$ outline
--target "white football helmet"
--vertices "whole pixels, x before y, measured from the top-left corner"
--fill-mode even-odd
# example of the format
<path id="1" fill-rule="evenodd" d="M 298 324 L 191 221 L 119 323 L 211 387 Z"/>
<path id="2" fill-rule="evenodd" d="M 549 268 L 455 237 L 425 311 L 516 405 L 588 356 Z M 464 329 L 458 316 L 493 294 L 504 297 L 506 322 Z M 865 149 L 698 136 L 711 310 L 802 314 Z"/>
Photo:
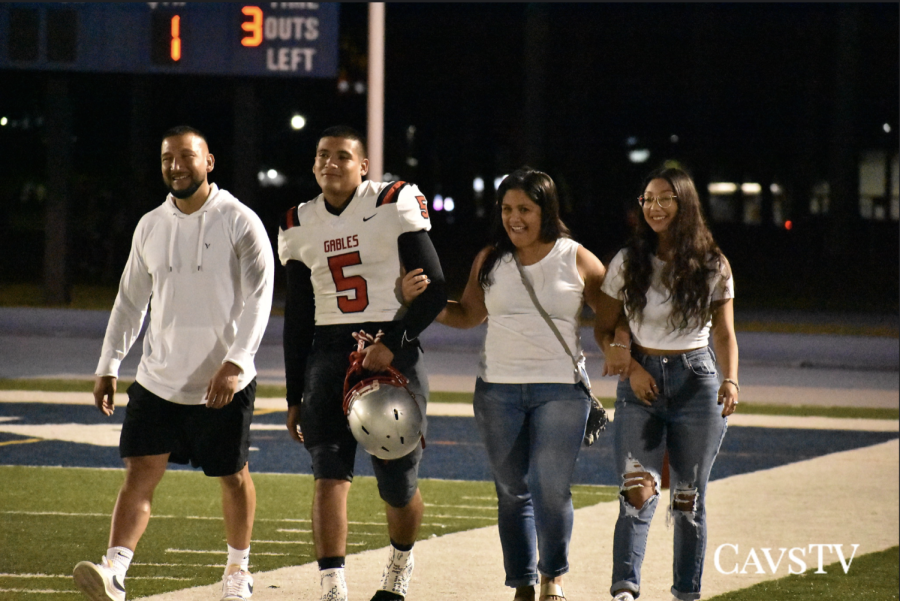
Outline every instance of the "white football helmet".
<path id="1" fill-rule="evenodd" d="M 393 367 L 388 367 L 388 371 L 365 377 L 345 393 L 343 406 L 352 434 L 368 453 L 381 459 L 390 460 L 401 458 L 413 451 L 422 441 L 423 415 L 413 393 L 408 389 L 408 379 Z M 348 376 L 359 372 L 358 363 L 352 360 Z"/>

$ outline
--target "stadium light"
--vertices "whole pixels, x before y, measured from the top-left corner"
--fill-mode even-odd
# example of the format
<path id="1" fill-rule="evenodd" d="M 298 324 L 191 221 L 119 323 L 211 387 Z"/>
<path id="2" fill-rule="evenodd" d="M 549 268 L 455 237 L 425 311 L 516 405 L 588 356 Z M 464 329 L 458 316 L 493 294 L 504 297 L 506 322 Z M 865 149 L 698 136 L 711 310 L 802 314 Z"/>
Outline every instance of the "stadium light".
<path id="1" fill-rule="evenodd" d="M 637 149 L 629 151 L 629 158 L 630 162 L 638 164 L 646 162 L 650 158 L 650 153 L 649 149 Z"/>
<path id="2" fill-rule="evenodd" d="M 708 185 L 708 190 L 710 194 L 733 194 L 737 189 L 737 185 L 733 183 L 729 182 L 713 182 Z"/>
<path id="3" fill-rule="evenodd" d="M 484 190 L 484 181 L 480 176 L 473 179 L 473 191 L 477 193 L 482 193 Z"/>
<path id="4" fill-rule="evenodd" d="M 749 195 L 757 195 L 761 193 L 762 188 L 760 184 L 751 182 L 741 184 L 741 189 L 744 194 Z"/>
<path id="5" fill-rule="evenodd" d="M 455 205 L 454 201 L 452 197 L 447 197 L 444 201 L 443 206 L 444 210 L 448 212 L 452 212 L 454 210 L 455 206 Z"/>
<path id="6" fill-rule="evenodd" d="M 300 130 L 304 128 L 307 121 L 302 115 L 296 114 L 292 116 L 290 123 L 291 127 L 295 130 Z"/>
<path id="7" fill-rule="evenodd" d="M 444 200 L 441 194 L 436 194 L 433 201 L 432 206 L 435 211 L 442 211 L 444 207 Z"/>

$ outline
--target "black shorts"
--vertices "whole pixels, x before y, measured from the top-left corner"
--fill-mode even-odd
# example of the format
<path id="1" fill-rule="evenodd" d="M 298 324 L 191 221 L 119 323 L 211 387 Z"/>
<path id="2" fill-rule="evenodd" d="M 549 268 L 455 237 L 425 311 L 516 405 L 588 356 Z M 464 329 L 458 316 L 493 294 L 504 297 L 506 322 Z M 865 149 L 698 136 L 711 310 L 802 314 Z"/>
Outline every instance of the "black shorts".
<path id="1" fill-rule="evenodd" d="M 386 324 L 366 323 L 334 326 L 317 326 L 313 345 L 307 364 L 301 414 L 301 426 L 305 445 L 311 456 L 314 477 L 352 481 L 357 442 L 350 431 L 342 406 L 344 381 L 349 364 L 349 355 L 357 345 L 351 334 L 362 329 L 373 335 Z M 407 504 L 417 488 L 417 475 L 422 449 L 418 447 L 407 456 L 393 461 L 387 461 L 371 457 L 382 498 L 392 506 L 401 507 Z M 409 388 L 416 396 L 428 400 L 428 381 L 421 355 L 421 348 L 417 345 L 407 345 L 395 355 L 392 365 L 409 379 Z M 423 424 L 423 433 L 428 425 Z"/>
<path id="2" fill-rule="evenodd" d="M 180 464 L 190 464 L 196 468 L 201 467 L 207 476 L 216 477 L 228 476 L 241 471 L 249 459 L 250 429 L 254 407 L 256 384 L 255 379 L 242 390 L 236 393 L 231 403 L 220 409 L 210 409 L 203 405 L 183 405 L 164 400 L 135 382 L 127 390 L 129 401 L 126 407 L 119 447 L 121 458 L 130 457 L 169 454 L 168 462 Z"/>

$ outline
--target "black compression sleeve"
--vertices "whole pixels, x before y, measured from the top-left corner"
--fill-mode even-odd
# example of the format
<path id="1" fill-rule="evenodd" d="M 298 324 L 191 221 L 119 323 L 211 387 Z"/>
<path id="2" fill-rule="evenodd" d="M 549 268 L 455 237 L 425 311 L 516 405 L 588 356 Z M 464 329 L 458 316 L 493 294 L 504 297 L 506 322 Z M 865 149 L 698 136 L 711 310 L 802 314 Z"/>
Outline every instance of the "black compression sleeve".
<path id="1" fill-rule="evenodd" d="M 310 270 L 303 262 L 291 260 L 286 263 L 287 291 L 284 318 L 283 343 L 287 393 L 287 401 L 289 406 L 299 405 L 302 400 L 307 360 L 312 346 L 315 323 L 315 302 Z"/>
<path id="2" fill-rule="evenodd" d="M 399 235 L 398 244 L 400 257 L 406 270 L 411 271 L 418 268 L 422 268 L 431 281 L 425 291 L 410 303 L 407 313 L 391 331 L 386 333 L 382 341 L 394 354 L 407 342 L 414 340 L 435 318 L 446 305 L 447 295 L 444 277 L 438 256 L 426 230 L 415 231 Z"/>

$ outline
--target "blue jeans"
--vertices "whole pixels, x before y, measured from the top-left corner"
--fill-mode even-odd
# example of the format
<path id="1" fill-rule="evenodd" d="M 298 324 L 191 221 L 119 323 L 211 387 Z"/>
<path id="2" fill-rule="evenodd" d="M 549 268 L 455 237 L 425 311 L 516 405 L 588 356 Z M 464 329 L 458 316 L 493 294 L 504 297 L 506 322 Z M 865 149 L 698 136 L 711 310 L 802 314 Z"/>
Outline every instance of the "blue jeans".
<path id="1" fill-rule="evenodd" d="M 718 380 L 713 351 L 707 347 L 679 355 L 657 356 L 635 354 L 635 358 L 655 379 L 660 394 L 649 407 L 636 398 L 628 381 L 618 383 L 614 424 L 616 468 L 621 477 L 620 508 L 614 536 L 612 585 L 610 591 L 629 590 L 637 599 L 640 589 L 640 574 L 650 523 L 657 506 L 664 453 L 668 449 L 671 484 L 669 514 L 675 523 L 673 579 L 672 595 L 684 601 L 699 599 L 706 541 L 705 492 L 710 472 L 727 427 L 727 419 L 721 416 L 722 406 L 717 404 Z M 654 477 L 656 488 L 652 497 L 640 508 L 633 507 L 625 498 L 626 482 L 625 473 L 648 472 Z M 693 511 L 683 510 L 692 503 Z"/>
<path id="2" fill-rule="evenodd" d="M 568 572 L 568 550 L 573 524 L 573 508 L 569 486 L 584 433 L 590 401 L 582 384 L 543 383 L 535 384 L 494 384 L 477 379 L 474 398 L 474 415 L 489 457 L 498 497 L 498 526 L 503 553 L 507 587 L 519 587 L 539 584 L 539 573 L 549 577 L 555 577 Z"/>

